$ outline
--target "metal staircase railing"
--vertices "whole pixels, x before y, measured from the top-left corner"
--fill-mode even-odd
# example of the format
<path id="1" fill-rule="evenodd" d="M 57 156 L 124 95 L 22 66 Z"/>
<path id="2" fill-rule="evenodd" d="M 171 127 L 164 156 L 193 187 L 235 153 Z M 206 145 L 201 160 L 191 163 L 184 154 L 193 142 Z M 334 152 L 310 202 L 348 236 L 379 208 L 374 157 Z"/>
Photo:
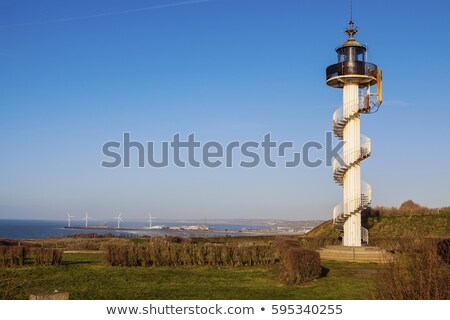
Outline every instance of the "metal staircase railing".
<path id="1" fill-rule="evenodd" d="M 352 215 L 360 212 L 370 207 L 372 199 L 371 190 L 371 186 L 366 183 L 365 188 L 361 193 L 360 197 L 350 200 L 343 204 L 341 203 L 335 206 L 333 210 L 333 222 L 337 230 L 343 230 L 344 225 L 348 218 Z"/>
<path id="2" fill-rule="evenodd" d="M 343 180 L 346 173 L 350 167 L 357 165 L 363 160 L 367 158 L 371 155 L 371 140 L 367 136 L 361 135 L 361 142 L 360 146 L 357 150 L 353 150 L 347 153 L 338 155 L 344 160 L 344 164 L 336 159 L 337 158 L 333 159 L 333 177 L 336 183 L 341 186 L 343 185 Z M 348 163 L 345 163 L 345 159 L 347 159 Z"/>
<path id="3" fill-rule="evenodd" d="M 347 219 L 353 214 L 358 213 L 365 209 L 366 207 L 361 203 L 365 203 L 368 201 L 363 201 L 362 199 L 366 197 L 363 193 L 360 198 L 359 197 L 350 201 L 345 203 L 343 207 L 345 208 L 346 206 L 350 207 L 350 206 L 354 207 L 349 213 L 345 213 L 345 211 L 341 211 L 341 212 L 337 211 L 335 215 L 337 217 L 334 221 L 335 225 L 336 225 L 337 229 L 343 229 L 343 226 Z"/>
<path id="4" fill-rule="evenodd" d="M 344 182 L 344 178 L 350 168 L 357 165 L 371 155 L 371 140 L 367 136 L 361 135 L 360 147 L 340 154 L 339 156 L 344 161 L 339 161 L 335 158 L 333 161 L 333 178 L 338 185 L 343 186 Z M 343 203 L 336 205 L 333 210 L 333 222 L 336 229 L 343 230 L 345 223 L 349 217 L 355 214 L 360 213 L 364 210 L 370 207 L 372 199 L 371 188 L 369 184 L 363 182 L 361 185 L 361 192 L 360 196 Z M 356 102 L 355 100 L 351 101 L 346 104 L 339 107 L 333 114 L 333 130 L 334 134 L 338 139 L 343 140 L 345 127 L 352 119 L 359 118 L 361 114 L 368 113 L 379 107 L 379 103 L 372 102 L 370 92 L 366 95 L 360 95 L 358 99 L 358 109 L 353 113 L 344 116 L 344 112 L 349 106 L 353 106 Z M 368 230 L 361 226 L 361 235 L 362 243 L 368 244 Z"/>
<path id="5" fill-rule="evenodd" d="M 342 140 L 343 138 L 343 132 L 346 125 L 351 119 L 355 118 L 360 116 L 360 114 L 369 113 L 374 109 L 379 108 L 379 103 L 370 100 L 371 95 L 362 95 L 358 100 L 358 111 L 355 113 L 344 117 L 344 110 L 346 106 L 354 104 L 355 100 L 349 102 L 337 108 L 333 114 L 333 131 L 336 137 Z"/>
<path id="6" fill-rule="evenodd" d="M 361 235 L 362 243 L 368 245 L 369 243 L 369 236 L 368 229 L 367 229 L 363 227 L 361 227 Z"/>

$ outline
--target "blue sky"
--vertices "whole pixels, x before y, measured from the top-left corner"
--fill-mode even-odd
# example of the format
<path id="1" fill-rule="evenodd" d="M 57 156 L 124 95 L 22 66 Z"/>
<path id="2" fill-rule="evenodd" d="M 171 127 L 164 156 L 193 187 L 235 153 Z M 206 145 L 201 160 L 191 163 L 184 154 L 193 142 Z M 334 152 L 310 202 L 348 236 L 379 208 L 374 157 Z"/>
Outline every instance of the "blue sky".
<path id="1" fill-rule="evenodd" d="M 332 114 L 341 101 L 342 91 L 325 86 L 325 67 L 336 62 L 335 48 L 347 39 L 343 32 L 349 19 L 348 1 L 250 0 L 222 0 L 191 3 L 173 0 L 135 0 L 59 1 L 3 0 L 0 8 L 0 218 L 64 218 L 67 210 L 80 218 L 86 210 L 95 218 L 113 217 L 120 211 L 128 218 L 145 217 L 149 211 L 159 218 L 280 218 L 296 220 L 330 218 L 333 206 L 342 198 L 342 189 L 333 182 L 331 167 L 307 168 L 216 168 L 102 168 L 102 144 L 110 140 L 120 140 L 123 132 L 130 132 L 133 139 L 140 141 L 167 141 L 178 132 L 185 138 L 194 131 L 200 141 L 261 141 L 268 131 L 276 141 L 293 141 L 297 149 L 310 140 L 324 142 L 325 131 L 330 131 Z M 372 138 L 372 157 L 362 163 L 363 179 L 372 185 L 374 205 L 397 206 L 407 198 L 431 207 L 450 205 L 449 129 L 450 99 L 446 96 L 450 89 L 450 44 L 447 40 L 450 25 L 448 1 L 362 1 L 354 0 L 354 20 L 359 28 L 358 41 L 369 44 L 369 60 L 383 68 L 385 101 L 378 113 L 362 117 L 362 132 Z"/>

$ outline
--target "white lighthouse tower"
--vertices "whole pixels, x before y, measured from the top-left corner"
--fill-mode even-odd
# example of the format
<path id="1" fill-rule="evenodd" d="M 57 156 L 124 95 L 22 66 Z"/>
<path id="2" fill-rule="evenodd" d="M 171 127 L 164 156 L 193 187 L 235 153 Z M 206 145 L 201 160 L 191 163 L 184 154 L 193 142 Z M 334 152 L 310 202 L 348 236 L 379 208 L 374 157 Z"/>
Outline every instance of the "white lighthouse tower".
<path id="1" fill-rule="evenodd" d="M 368 244 L 368 231 L 361 226 L 361 214 L 363 210 L 369 208 L 372 198 L 370 185 L 361 181 L 361 162 L 371 155 L 371 146 L 370 139 L 360 133 L 360 114 L 369 114 L 377 110 L 382 101 L 382 84 L 381 69 L 375 65 L 366 61 L 367 47 L 356 41 L 354 37 L 357 31 L 351 18 L 347 31 L 348 40 L 336 49 L 338 59 L 338 63 L 328 66 L 326 70 L 326 84 L 334 88 L 343 88 L 343 104 L 333 113 L 333 131 L 336 137 L 345 142 L 340 159 L 333 159 L 333 176 L 336 183 L 343 187 L 343 202 L 334 207 L 333 221 L 337 229 L 343 231 L 343 246 L 360 246 L 364 243 Z M 371 88 L 376 85 L 376 93 L 371 93 Z"/>

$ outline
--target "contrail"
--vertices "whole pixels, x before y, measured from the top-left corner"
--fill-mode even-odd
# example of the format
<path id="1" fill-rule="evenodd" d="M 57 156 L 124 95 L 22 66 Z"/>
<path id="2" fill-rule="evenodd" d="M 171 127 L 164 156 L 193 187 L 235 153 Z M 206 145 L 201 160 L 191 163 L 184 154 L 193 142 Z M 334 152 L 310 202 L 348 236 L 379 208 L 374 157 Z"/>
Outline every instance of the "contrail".
<path id="1" fill-rule="evenodd" d="M 210 2 L 214 2 L 219 0 L 190 0 L 192 1 L 187 1 L 158 5 L 120 11 L 102 13 L 90 15 L 81 16 L 65 18 L 50 20 L 26 23 L 5 25 L 0 25 L 0 29 L 19 27 L 32 26 L 48 24 L 55 23 L 69 22 L 74 21 L 91 19 L 96 18 L 110 16 L 133 13 L 153 10 L 172 7 L 183 6 L 193 4 Z"/>

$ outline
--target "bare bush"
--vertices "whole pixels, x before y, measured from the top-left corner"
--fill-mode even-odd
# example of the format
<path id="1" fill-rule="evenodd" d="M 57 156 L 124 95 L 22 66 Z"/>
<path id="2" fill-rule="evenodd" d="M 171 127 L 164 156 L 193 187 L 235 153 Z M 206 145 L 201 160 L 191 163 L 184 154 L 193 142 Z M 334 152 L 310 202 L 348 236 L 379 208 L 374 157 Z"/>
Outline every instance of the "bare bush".
<path id="1" fill-rule="evenodd" d="M 414 203 L 411 199 L 401 204 L 399 208 L 393 207 L 388 207 L 378 206 L 370 210 L 374 212 L 381 216 L 412 216 L 429 215 L 438 214 L 443 211 L 449 211 L 450 208 L 446 208 L 434 209 L 419 205 L 419 204 Z"/>
<path id="2" fill-rule="evenodd" d="M 319 252 L 305 248 L 305 244 L 309 247 L 319 247 L 326 241 L 324 237 L 305 238 L 279 237 L 275 241 L 282 254 L 282 263 L 279 275 L 282 280 L 289 284 L 303 284 L 321 276 L 322 270 Z"/>
<path id="3" fill-rule="evenodd" d="M 341 244 L 341 240 L 337 237 L 303 237 L 299 239 L 299 241 L 302 248 L 313 250 L 317 250 L 321 248 L 325 247 L 329 245 L 339 245 Z"/>
<path id="4" fill-rule="evenodd" d="M 101 246 L 101 242 L 95 241 L 97 240 L 81 239 L 76 239 L 67 244 L 67 249 L 72 250 L 99 250 Z"/>
<path id="5" fill-rule="evenodd" d="M 417 239 L 413 241 L 403 241 L 398 244 L 399 248 L 390 263 L 383 266 L 378 272 L 372 296 L 377 299 L 396 299 L 406 300 L 422 299 L 450 299 L 450 268 L 443 260 L 438 253 L 436 240 L 430 239 Z"/>
<path id="6" fill-rule="evenodd" d="M 1 246 L 0 249 L 0 266 L 7 267 L 21 266 L 25 264 L 27 255 L 27 250 L 25 247 L 19 246 Z"/>
<path id="7" fill-rule="evenodd" d="M 31 251 L 31 255 L 33 259 L 34 264 L 39 266 L 60 265 L 62 264 L 62 252 L 61 250 L 46 248 L 33 248 Z"/>
<path id="8" fill-rule="evenodd" d="M 103 260 L 105 264 L 112 266 L 241 266 L 264 265 L 274 264 L 280 262 L 280 256 L 278 248 L 271 243 L 263 245 L 248 244 L 244 245 L 234 244 L 214 244 L 210 243 L 202 244 L 192 243 L 182 238 L 169 238 L 157 237 L 150 240 L 148 244 L 144 245 L 105 245 L 104 248 Z"/>
<path id="9" fill-rule="evenodd" d="M 437 246 L 438 248 L 438 253 L 445 263 L 450 264 L 450 239 L 446 239 L 439 241 Z"/>
<path id="10" fill-rule="evenodd" d="M 283 280 L 289 284 L 303 284 L 317 278 L 321 275 L 322 269 L 320 262 L 320 256 L 318 252 L 311 250 L 301 248 L 291 247 L 287 251 L 283 260 L 283 264 L 281 268 L 281 272 L 280 275 Z"/>

